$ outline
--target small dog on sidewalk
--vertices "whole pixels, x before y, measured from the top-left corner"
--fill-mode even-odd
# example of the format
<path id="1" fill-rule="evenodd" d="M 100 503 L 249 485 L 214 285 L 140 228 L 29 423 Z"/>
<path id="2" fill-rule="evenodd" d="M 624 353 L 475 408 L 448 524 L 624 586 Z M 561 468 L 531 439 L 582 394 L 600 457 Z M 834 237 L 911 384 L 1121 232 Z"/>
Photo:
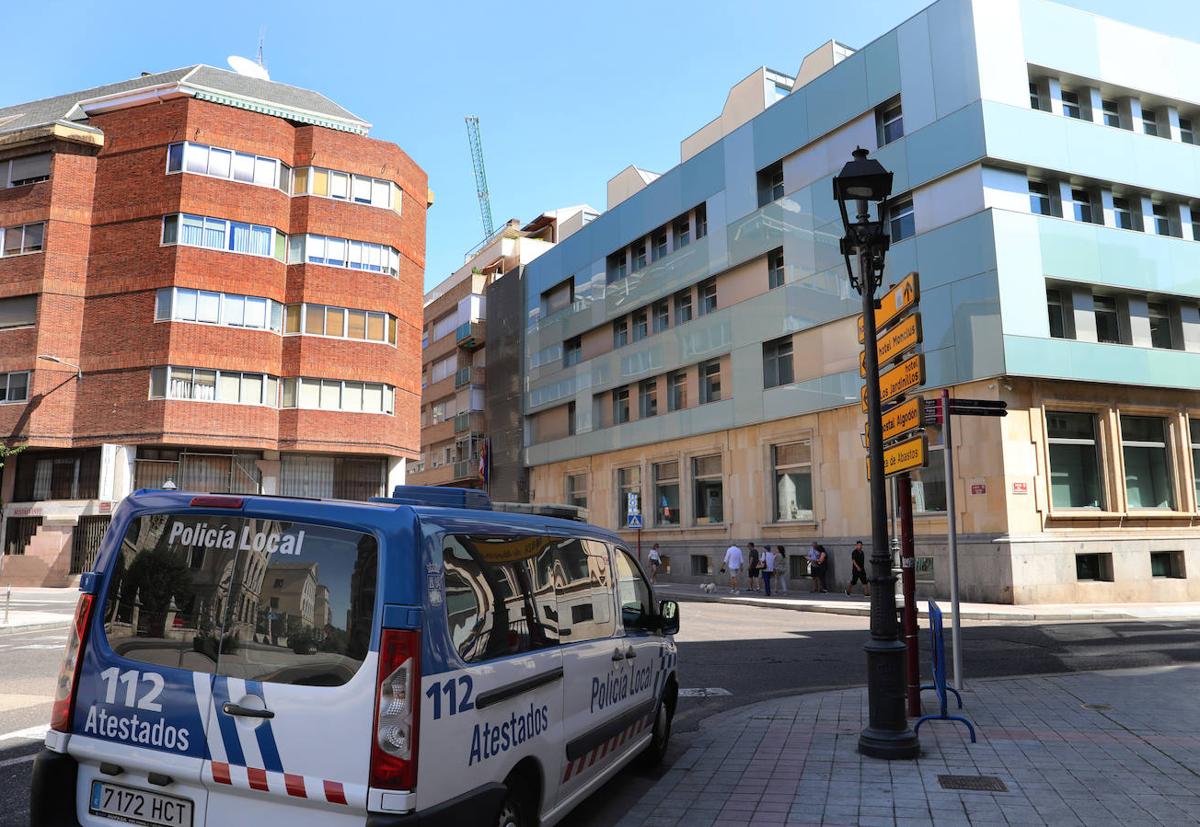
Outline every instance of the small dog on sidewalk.
<path id="1" fill-rule="evenodd" d="M 716 590 L 716 585 L 713 581 L 708 583 L 701 584 L 701 590 L 706 593 L 712 593 Z"/>

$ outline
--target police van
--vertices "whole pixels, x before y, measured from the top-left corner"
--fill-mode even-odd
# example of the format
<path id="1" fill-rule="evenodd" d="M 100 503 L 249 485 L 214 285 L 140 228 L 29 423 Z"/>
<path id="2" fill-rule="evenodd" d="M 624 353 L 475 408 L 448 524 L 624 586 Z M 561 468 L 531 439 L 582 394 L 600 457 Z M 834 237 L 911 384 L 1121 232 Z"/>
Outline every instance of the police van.
<path id="1" fill-rule="evenodd" d="M 616 535 L 574 520 L 493 511 L 485 497 L 471 504 L 465 493 L 400 487 L 396 498 L 368 503 L 138 490 L 117 508 L 93 572 L 83 575 L 46 743 L 35 762 L 31 807 L 33 825 L 109 825 L 115 822 L 170 827 L 241 825 L 551 825 L 636 757 L 653 763 L 665 752 L 678 693 L 676 662 L 677 603 L 657 600 L 637 560 Z M 461 495 L 457 508 L 427 502 Z"/>

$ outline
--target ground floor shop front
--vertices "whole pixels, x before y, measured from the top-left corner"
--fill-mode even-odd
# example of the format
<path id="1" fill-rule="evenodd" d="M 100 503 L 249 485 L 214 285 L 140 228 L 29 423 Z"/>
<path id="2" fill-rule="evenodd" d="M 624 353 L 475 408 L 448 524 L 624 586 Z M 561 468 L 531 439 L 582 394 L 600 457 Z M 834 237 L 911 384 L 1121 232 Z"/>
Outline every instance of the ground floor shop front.
<path id="1" fill-rule="evenodd" d="M 1005 400 L 1008 417 L 956 419 L 953 442 L 962 599 L 990 603 L 1200 601 L 1200 391 L 1167 390 L 1007 377 L 953 388 L 954 396 Z M 854 540 L 870 541 L 869 501 L 862 440 L 863 414 L 852 406 L 569 460 L 531 468 L 532 501 L 587 506 L 590 521 L 618 530 L 633 547 L 640 541 L 644 555 L 656 541 L 670 565 L 663 578 L 686 582 L 719 582 L 720 561 L 728 544 L 784 545 L 795 575 L 811 542 L 821 542 L 831 557 L 831 588 L 845 588 Z M 930 596 L 948 595 L 947 487 L 941 428 L 929 426 L 929 466 L 913 474 L 914 530 L 920 591 Z M 629 494 L 637 493 L 644 526 L 643 532 L 627 531 Z"/>

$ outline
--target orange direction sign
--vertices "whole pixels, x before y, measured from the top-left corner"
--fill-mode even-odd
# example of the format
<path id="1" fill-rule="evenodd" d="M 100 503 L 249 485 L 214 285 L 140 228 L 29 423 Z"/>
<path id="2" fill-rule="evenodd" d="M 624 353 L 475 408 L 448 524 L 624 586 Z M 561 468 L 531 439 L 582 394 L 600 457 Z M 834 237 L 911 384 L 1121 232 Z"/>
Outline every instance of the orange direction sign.
<path id="1" fill-rule="evenodd" d="M 916 306 L 919 301 L 919 278 L 917 272 L 911 272 L 903 280 L 884 295 L 880 302 L 880 306 L 875 312 L 876 329 L 880 330 L 911 308 Z M 858 333 L 858 340 L 860 344 L 865 342 L 865 334 L 862 314 L 857 317 Z"/>
<path id="2" fill-rule="evenodd" d="M 923 434 L 914 437 L 884 449 L 884 469 L 885 477 L 913 469 L 926 467 L 928 459 L 927 437 Z M 867 468 L 868 479 L 870 476 L 870 466 L 868 457 Z"/>
<path id="3" fill-rule="evenodd" d="M 886 402 L 912 388 L 921 385 L 925 380 L 924 359 L 922 354 L 916 354 L 890 370 L 880 375 L 880 402 Z M 867 412 L 866 391 L 865 384 L 860 390 L 860 399 L 863 412 Z"/>
<path id="4" fill-rule="evenodd" d="M 882 365 L 896 358 L 921 343 L 922 339 L 922 331 L 919 313 L 914 313 L 889 330 L 878 336 L 877 341 L 878 364 Z M 866 377 L 865 350 L 860 352 L 860 377 Z"/>
<path id="5" fill-rule="evenodd" d="M 909 400 L 884 413 L 881 421 L 884 440 L 893 439 L 925 424 L 923 400 L 918 397 Z M 869 448 L 869 440 L 864 433 L 864 446 Z"/>

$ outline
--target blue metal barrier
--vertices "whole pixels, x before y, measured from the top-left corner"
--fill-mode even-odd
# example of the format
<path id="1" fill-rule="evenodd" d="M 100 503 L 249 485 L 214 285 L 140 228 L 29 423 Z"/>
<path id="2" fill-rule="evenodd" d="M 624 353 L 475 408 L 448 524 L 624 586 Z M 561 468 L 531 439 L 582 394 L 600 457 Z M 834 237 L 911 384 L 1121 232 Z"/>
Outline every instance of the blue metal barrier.
<path id="1" fill-rule="evenodd" d="M 914 732 L 918 732 L 922 723 L 929 720 L 947 720 L 961 722 L 967 726 L 972 744 L 976 742 L 976 733 L 973 725 L 966 717 L 948 715 L 947 710 L 947 693 L 953 693 L 957 700 L 958 708 L 962 710 L 962 699 L 958 691 L 947 685 L 942 612 L 935 602 L 929 600 L 928 611 L 931 634 L 931 659 L 934 684 L 921 686 L 921 691 L 936 690 L 939 701 L 939 714 L 921 716 L 915 723 Z"/>

